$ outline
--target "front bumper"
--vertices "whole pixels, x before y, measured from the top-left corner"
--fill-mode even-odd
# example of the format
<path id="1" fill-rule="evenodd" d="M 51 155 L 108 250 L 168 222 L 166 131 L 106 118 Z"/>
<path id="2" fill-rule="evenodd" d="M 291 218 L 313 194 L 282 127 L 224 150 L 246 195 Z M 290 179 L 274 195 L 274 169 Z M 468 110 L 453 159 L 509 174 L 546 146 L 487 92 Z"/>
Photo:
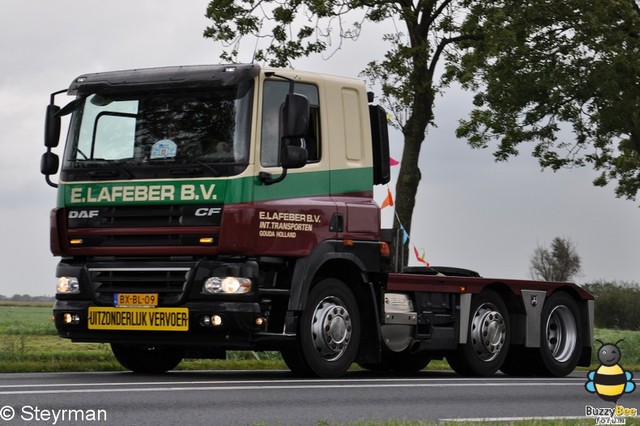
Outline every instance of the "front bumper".
<path id="1" fill-rule="evenodd" d="M 258 268 L 256 262 L 244 261 L 235 262 L 207 261 L 132 260 L 90 261 L 83 262 L 66 259 L 59 263 L 56 276 L 77 277 L 80 284 L 79 294 L 58 295 L 54 308 L 54 322 L 60 336 L 78 342 L 160 344 L 168 344 L 229 349 L 257 348 L 261 343 L 287 340 L 289 336 L 269 332 L 267 321 L 270 309 L 269 300 L 261 301 L 258 286 Z M 220 277 L 231 276 L 250 278 L 253 284 L 251 290 L 245 294 L 203 294 L 203 281 L 212 276 Z M 158 294 L 156 307 L 119 307 L 114 305 L 114 296 L 125 294 Z"/>
<path id="2" fill-rule="evenodd" d="M 127 329 L 131 324 L 113 322 L 106 326 L 113 329 L 91 329 L 89 323 L 89 307 L 94 306 L 91 302 L 73 301 L 57 301 L 54 306 L 54 318 L 56 328 L 60 336 L 78 342 L 157 344 L 170 344 L 190 346 L 212 347 L 228 349 L 245 349 L 254 348 L 267 341 L 277 341 L 277 335 L 266 332 L 266 321 L 258 303 L 220 302 L 202 302 L 188 303 L 178 309 L 184 308 L 188 310 L 188 325 L 179 324 L 175 331 L 167 330 L 156 331 L 152 329 L 144 330 Z M 155 308 L 115 308 L 119 314 L 117 318 L 130 317 L 132 312 L 147 314 L 153 313 Z M 214 315 L 220 319 L 220 324 L 215 324 L 211 319 Z"/>

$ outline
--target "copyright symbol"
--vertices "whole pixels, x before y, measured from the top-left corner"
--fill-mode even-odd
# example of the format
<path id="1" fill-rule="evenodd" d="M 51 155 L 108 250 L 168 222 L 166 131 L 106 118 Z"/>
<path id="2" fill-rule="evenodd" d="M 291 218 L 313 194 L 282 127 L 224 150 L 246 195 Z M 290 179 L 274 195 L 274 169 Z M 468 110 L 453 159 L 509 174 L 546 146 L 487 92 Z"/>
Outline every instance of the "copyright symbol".
<path id="1" fill-rule="evenodd" d="M 15 414 L 15 411 L 13 407 L 9 406 L 3 406 L 0 410 L 0 419 L 6 421 L 10 421 L 14 418 Z"/>

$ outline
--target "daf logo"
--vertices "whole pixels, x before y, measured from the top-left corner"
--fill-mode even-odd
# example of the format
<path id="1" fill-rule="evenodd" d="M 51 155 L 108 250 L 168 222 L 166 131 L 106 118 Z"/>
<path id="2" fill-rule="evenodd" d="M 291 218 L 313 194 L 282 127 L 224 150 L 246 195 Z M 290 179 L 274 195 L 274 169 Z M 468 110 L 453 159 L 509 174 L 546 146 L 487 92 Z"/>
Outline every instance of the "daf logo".
<path id="1" fill-rule="evenodd" d="M 75 211 L 69 211 L 68 218 L 71 219 L 85 219 L 97 217 L 99 214 L 99 210 L 79 210 Z"/>

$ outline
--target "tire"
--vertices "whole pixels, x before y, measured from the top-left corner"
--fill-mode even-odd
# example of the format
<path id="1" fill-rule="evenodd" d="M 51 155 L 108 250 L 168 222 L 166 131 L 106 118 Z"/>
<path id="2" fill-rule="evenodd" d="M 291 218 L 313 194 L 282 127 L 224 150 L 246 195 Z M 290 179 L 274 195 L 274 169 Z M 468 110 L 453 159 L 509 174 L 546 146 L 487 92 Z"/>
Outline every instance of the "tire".
<path id="1" fill-rule="evenodd" d="M 307 363 L 297 344 L 296 346 L 284 348 L 280 350 L 283 360 L 291 372 L 295 375 L 301 377 L 311 377 L 315 375 Z"/>
<path id="2" fill-rule="evenodd" d="M 360 338 L 360 317 L 357 303 L 352 293 L 344 283 L 336 279 L 328 278 L 320 281 L 313 287 L 309 295 L 307 304 L 299 323 L 296 345 L 282 350 L 283 359 L 289 368 L 296 374 L 304 376 L 316 376 L 326 378 L 334 378 L 344 375 L 353 362 L 357 354 Z"/>
<path id="3" fill-rule="evenodd" d="M 454 371 L 464 376 L 488 376 L 494 374 L 503 365 L 508 353 L 511 331 L 507 308 L 501 297 L 495 292 L 491 290 L 485 290 L 481 293 L 473 296 L 466 344 L 458 346 L 457 351 L 448 355 L 447 360 Z"/>
<path id="4" fill-rule="evenodd" d="M 157 374 L 166 372 L 176 367 L 182 360 L 186 352 L 184 348 L 176 346 L 149 346 L 137 345 L 115 344 L 111 343 L 111 348 L 114 355 L 117 360 L 123 367 L 136 373 L 147 374 Z"/>
<path id="5" fill-rule="evenodd" d="M 541 339 L 539 355 L 540 359 L 540 375 L 556 377 L 563 377 L 571 373 L 577 365 L 581 354 L 583 335 L 580 312 L 576 300 L 568 294 L 563 292 L 557 292 L 549 298 L 542 309 L 541 318 Z"/>

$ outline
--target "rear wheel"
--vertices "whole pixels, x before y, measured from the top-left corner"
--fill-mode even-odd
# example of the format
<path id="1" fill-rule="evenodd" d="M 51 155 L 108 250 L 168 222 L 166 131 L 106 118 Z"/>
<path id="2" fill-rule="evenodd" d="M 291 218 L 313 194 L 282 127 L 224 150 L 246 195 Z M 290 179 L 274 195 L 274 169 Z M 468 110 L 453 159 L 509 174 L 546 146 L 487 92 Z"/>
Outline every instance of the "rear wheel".
<path id="1" fill-rule="evenodd" d="M 356 357 L 360 339 L 360 318 L 357 303 L 352 293 L 344 283 L 336 279 L 328 278 L 320 281 L 314 286 L 309 295 L 306 308 L 301 317 L 298 329 L 298 336 L 296 345 L 282 350 L 282 355 L 286 364 L 294 373 L 307 376 L 312 375 L 323 377 L 338 377 L 343 375 L 349 368 Z"/>
<path id="2" fill-rule="evenodd" d="M 141 345 L 111 344 L 112 351 L 115 357 L 123 367 L 137 373 L 152 374 L 159 373 L 163 373 L 176 367 L 182 360 L 186 352 L 184 348 L 177 346 L 147 346 Z"/>
<path id="3" fill-rule="evenodd" d="M 541 369 L 541 374 L 551 376 L 562 377 L 567 375 L 573 371 L 578 363 L 581 352 L 582 332 L 580 324 L 580 313 L 576 301 L 566 293 L 560 292 L 552 295 L 545 304 L 542 311 L 541 320 L 541 345 L 540 349 Z"/>
<path id="4" fill-rule="evenodd" d="M 456 352 L 450 354 L 447 359 L 451 367 L 459 374 L 473 376 L 486 376 L 494 374 L 503 364 L 507 355 L 510 337 L 510 326 L 507 308 L 501 297 L 495 292 L 491 290 L 486 290 L 478 295 L 473 296 L 471 308 L 471 314 L 468 328 L 467 343 L 459 346 Z"/>
<path id="5" fill-rule="evenodd" d="M 526 348 L 522 346 L 515 346 L 510 348 L 508 357 L 501 369 L 506 374 L 517 376 L 530 376 L 534 375 L 563 377 L 569 374 L 575 369 L 581 353 L 582 331 L 580 325 L 580 314 L 577 303 L 570 295 L 561 292 L 553 295 L 546 301 L 541 313 L 540 334 L 540 348 Z"/>

